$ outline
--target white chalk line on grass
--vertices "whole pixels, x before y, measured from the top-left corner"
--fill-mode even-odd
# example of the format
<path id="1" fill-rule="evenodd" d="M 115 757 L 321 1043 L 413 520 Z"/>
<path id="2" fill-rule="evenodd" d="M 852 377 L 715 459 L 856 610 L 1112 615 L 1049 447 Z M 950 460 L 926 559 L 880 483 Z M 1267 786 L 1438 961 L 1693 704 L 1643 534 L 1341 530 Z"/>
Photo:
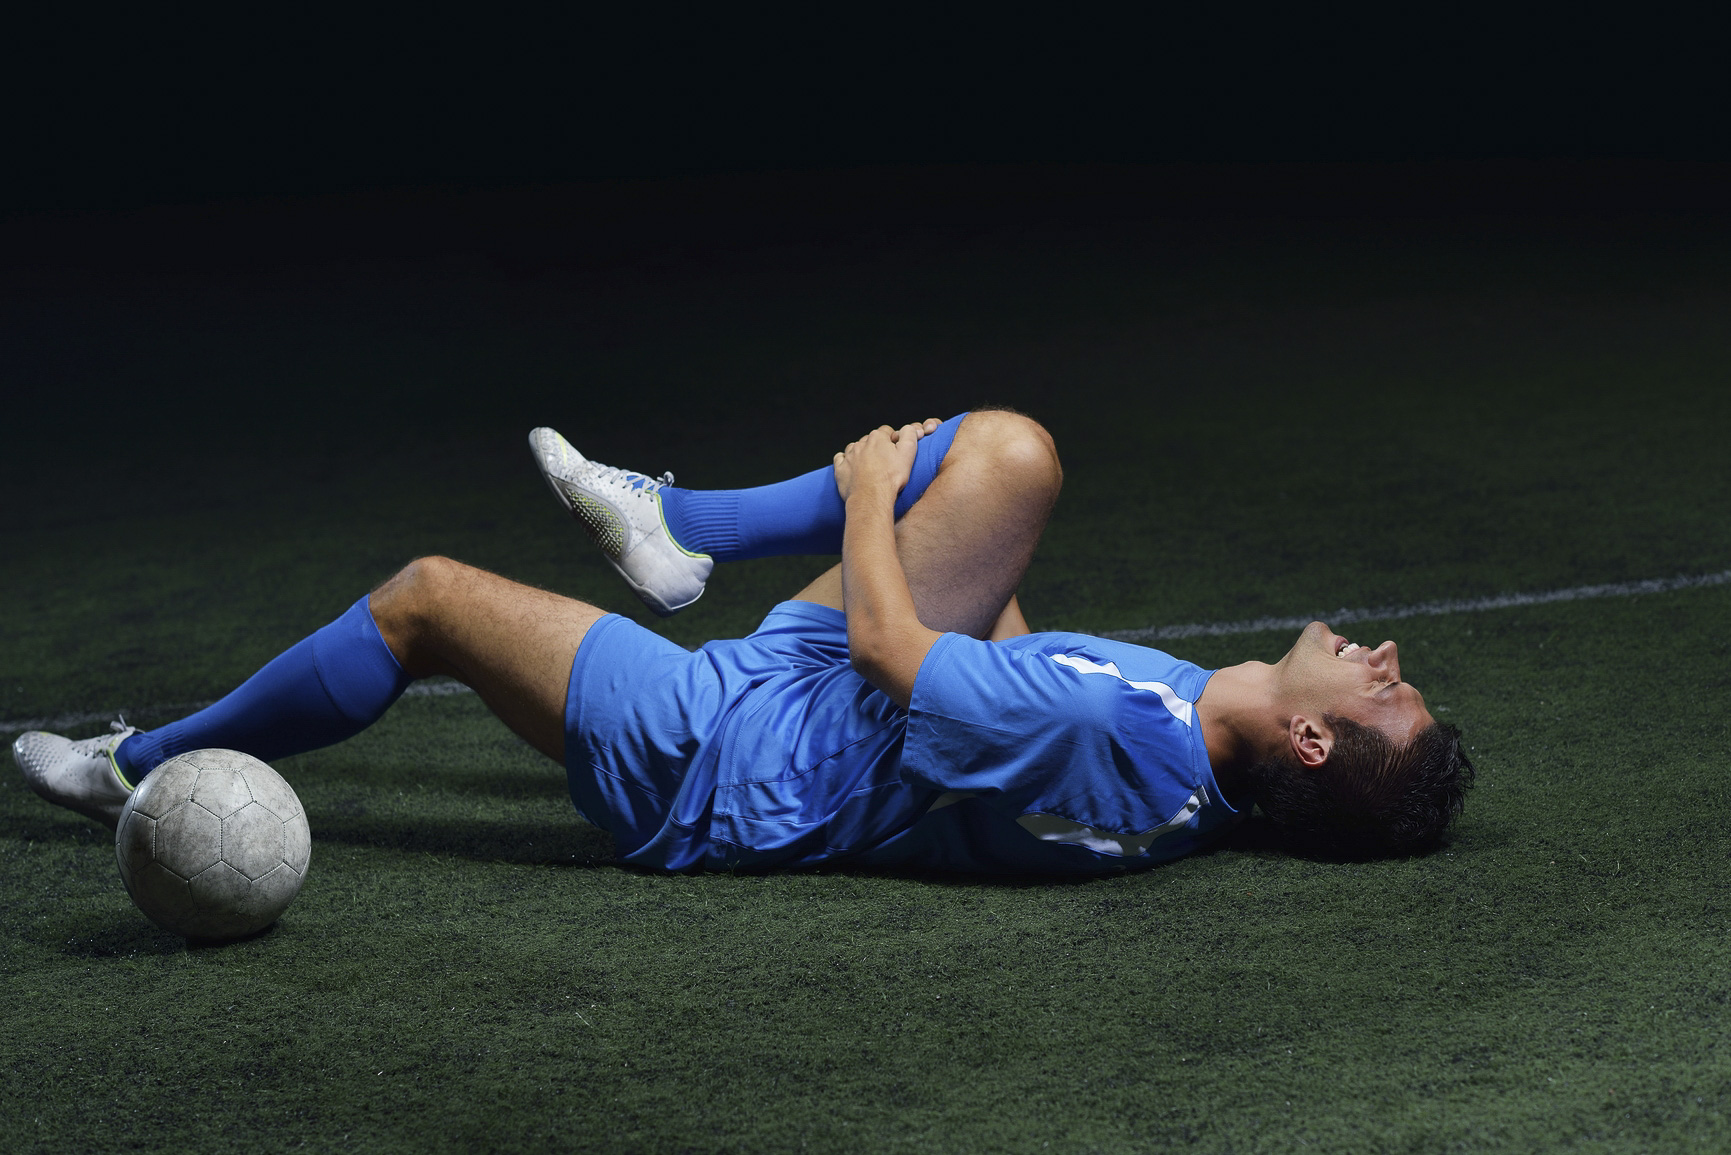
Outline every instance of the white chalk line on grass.
<path id="1" fill-rule="evenodd" d="M 1318 618 L 1336 626 L 1355 623 L 1476 612 L 1583 600 L 1640 596 L 1731 584 L 1731 569 L 1710 574 L 1582 586 L 1540 592 L 1507 594 L 1481 598 L 1437 600 L 1398 606 L 1347 608 L 1308 616 L 1268 617 L 1231 622 L 1197 623 L 1103 632 L 1097 636 L 1118 641 L 1143 642 L 1295 630 Z M 55 731 L 116 718 L 121 711 L 68 713 L 54 717 L 0 721 L 0 733 L 45 730 Z M 446 696 L 473 692 L 469 687 L 451 680 L 431 680 L 414 683 L 405 692 L 406 696 Z M 188 713 L 212 704 L 202 701 L 149 706 L 135 711 L 139 716 Z"/>
<path id="2" fill-rule="evenodd" d="M 1334 625 L 1484 611 L 1592 599 L 1648 595 L 1731 583 L 1731 569 L 1711 574 L 1583 586 L 1541 592 L 1507 594 L 1480 598 L 1431 601 L 1402 606 L 1387 606 L 1353 609 L 1345 608 L 1307 616 L 1269 617 L 1233 622 L 1187 624 L 1104 632 L 1098 636 L 1122 641 L 1141 642 L 1207 636 L 1230 636 L 1268 631 L 1300 629 L 1317 619 Z"/>
<path id="3" fill-rule="evenodd" d="M 111 721 L 128 712 L 135 713 L 139 716 L 184 715 L 211 705 L 212 701 L 161 704 L 130 710 L 118 710 L 72 713 L 46 718 L 0 721 L 0 733 L 40 730 L 59 731 L 100 721 Z M 458 682 L 446 680 L 430 680 L 413 683 L 405 691 L 405 696 L 427 696 L 434 697 L 473 693 L 471 688 Z"/>

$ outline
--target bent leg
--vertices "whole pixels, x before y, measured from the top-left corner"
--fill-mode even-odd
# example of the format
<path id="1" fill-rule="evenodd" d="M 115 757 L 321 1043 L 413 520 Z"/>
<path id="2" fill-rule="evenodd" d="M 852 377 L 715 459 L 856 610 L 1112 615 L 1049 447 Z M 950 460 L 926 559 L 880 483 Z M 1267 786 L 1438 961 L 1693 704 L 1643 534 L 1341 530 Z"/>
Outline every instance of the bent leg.
<path id="1" fill-rule="evenodd" d="M 668 531 L 681 548 L 724 562 L 774 556 L 840 553 L 845 509 L 838 492 L 833 464 L 822 468 L 784 481 L 742 490 L 695 490 L 666 486 L 659 490 Z M 964 416 L 942 421 L 928 419 L 926 436 L 921 440 L 911 478 L 897 501 L 895 512 L 899 519 L 915 504 L 938 472 Z"/>
<path id="2" fill-rule="evenodd" d="M 1042 426 L 1021 414 L 984 409 L 966 415 L 930 486 L 896 526 L 898 551 L 921 622 L 932 629 L 988 638 L 1009 604 L 1032 557 L 1061 487 L 1062 471 L 1052 439 Z M 794 597 L 844 610 L 839 565 L 827 572 Z"/>
<path id="3" fill-rule="evenodd" d="M 607 612 L 589 604 L 524 585 L 447 558 L 430 556 L 411 563 L 371 595 L 370 607 L 386 644 L 410 678 L 446 674 L 471 687 L 503 722 L 542 753 L 564 764 L 566 699 L 573 660 L 585 633 Z"/>
<path id="4" fill-rule="evenodd" d="M 565 695 L 578 642 L 603 611 L 587 604 L 530 588 L 443 557 L 416 560 L 342 616 L 284 652 L 220 701 L 175 722 L 124 738 L 113 756 L 128 785 L 134 785 L 164 760 L 197 747 L 234 748 L 268 761 L 334 744 L 362 731 L 380 718 L 413 679 L 445 673 L 471 686 L 501 719 L 543 753 L 563 761 Z"/>

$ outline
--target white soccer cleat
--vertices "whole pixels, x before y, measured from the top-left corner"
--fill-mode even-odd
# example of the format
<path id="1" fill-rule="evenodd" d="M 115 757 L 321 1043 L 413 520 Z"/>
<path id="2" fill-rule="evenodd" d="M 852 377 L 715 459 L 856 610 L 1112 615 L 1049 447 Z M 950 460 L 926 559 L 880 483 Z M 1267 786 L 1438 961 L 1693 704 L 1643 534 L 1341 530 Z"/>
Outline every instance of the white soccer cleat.
<path id="1" fill-rule="evenodd" d="M 556 431 L 542 426 L 530 432 L 529 443 L 539 468 L 553 493 L 577 520 L 617 572 L 651 609 L 665 617 L 697 601 L 715 565 L 710 555 L 692 553 L 680 547 L 665 525 L 659 489 L 674 482 L 670 472 L 657 479 L 587 460 Z"/>
<path id="2" fill-rule="evenodd" d="M 28 731 L 15 740 L 11 750 L 31 789 L 49 802 L 69 808 L 115 830 L 122 809 L 133 789 L 124 782 L 113 759 L 113 750 L 123 739 L 139 731 L 121 722 L 110 723 L 114 733 L 76 741 L 52 733 Z"/>

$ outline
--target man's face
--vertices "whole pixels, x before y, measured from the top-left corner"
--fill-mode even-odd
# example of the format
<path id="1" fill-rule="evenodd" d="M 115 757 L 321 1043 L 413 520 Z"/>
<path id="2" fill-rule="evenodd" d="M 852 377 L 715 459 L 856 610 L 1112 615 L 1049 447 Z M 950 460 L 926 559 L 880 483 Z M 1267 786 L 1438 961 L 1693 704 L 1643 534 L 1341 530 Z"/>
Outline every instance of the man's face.
<path id="1" fill-rule="evenodd" d="M 1317 620 L 1305 628 L 1288 654 L 1277 663 L 1283 691 L 1296 712 L 1311 714 L 1319 720 L 1327 712 L 1380 730 L 1397 744 L 1405 745 L 1434 721 L 1417 689 L 1402 681 L 1396 644 L 1386 640 L 1372 650 L 1332 632 L 1326 624 Z"/>

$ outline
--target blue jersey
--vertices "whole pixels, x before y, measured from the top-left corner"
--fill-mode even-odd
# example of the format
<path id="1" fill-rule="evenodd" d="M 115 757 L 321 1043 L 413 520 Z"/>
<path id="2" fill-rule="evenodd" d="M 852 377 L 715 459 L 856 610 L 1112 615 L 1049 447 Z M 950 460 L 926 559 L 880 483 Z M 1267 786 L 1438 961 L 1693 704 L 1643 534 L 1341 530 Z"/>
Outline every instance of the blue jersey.
<path id="1" fill-rule="evenodd" d="M 1194 706 L 1212 672 L 1148 648 L 1071 633 L 1032 634 L 993 644 L 950 633 L 941 636 L 920 667 L 909 709 L 903 710 L 854 671 L 847 661 L 845 618 L 833 608 L 786 602 L 747 640 L 712 643 L 695 655 L 596 653 L 592 661 L 657 722 L 633 721 L 631 732 L 654 740 L 584 737 L 586 772 L 572 764 L 574 798 L 585 812 L 616 834 L 625 860 L 666 869 L 794 867 L 839 864 L 999 873 L 1096 874 L 1150 866 L 1199 849 L 1238 818 L 1214 781 Z M 681 761 L 680 766 L 626 799 L 618 784 L 646 761 Z M 609 630 L 604 646 L 617 646 L 640 631 Z M 692 685 L 701 685 L 703 709 L 694 713 Z"/>
<path id="2" fill-rule="evenodd" d="M 926 657 L 916 680 L 899 768 L 902 780 L 938 793 L 921 819 L 860 857 L 863 862 L 997 872 L 1096 873 L 1149 866 L 1195 851 L 1238 819 L 1215 783 L 1194 707 L 1212 673 L 1153 649 L 1071 633 L 1040 633 L 993 644 L 947 633 Z"/>

